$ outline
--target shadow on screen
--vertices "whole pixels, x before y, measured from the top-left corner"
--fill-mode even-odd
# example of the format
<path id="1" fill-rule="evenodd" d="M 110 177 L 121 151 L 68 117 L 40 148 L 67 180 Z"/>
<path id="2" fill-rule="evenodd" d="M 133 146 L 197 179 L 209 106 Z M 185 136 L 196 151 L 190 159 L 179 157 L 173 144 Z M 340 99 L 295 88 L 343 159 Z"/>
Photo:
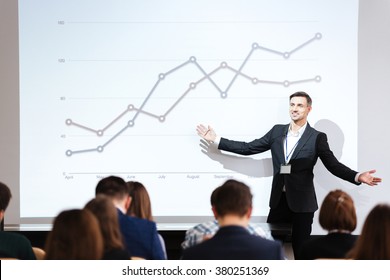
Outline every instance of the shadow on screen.
<path id="1" fill-rule="evenodd" d="M 239 156 L 223 153 L 217 149 L 216 145 L 208 143 L 208 142 L 202 139 L 200 141 L 200 147 L 202 148 L 202 152 L 209 157 L 209 158 L 222 164 L 225 169 L 256 178 L 269 177 L 273 176 L 272 158 L 258 159 L 254 159 L 250 157 Z"/>

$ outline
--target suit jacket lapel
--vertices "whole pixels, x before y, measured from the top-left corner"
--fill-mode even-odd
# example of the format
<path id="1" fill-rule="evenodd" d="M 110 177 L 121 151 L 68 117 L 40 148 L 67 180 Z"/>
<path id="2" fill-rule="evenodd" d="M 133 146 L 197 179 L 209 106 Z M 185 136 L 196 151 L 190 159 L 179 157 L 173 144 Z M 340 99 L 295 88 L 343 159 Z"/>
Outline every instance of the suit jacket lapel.
<path id="1" fill-rule="evenodd" d="M 285 150 L 284 152 L 285 146 L 284 146 L 286 138 L 290 124 L 288 124 L 283 127 L 283 137 L 280 137 L 279 139 L 280 143 L 279 144 L 281 148 L 280 151 L 282 152 L 279 155 L 279 159 L 281 163 L 285 163 Z"/>
<path id="2" fill-rule="evenodd" d="M 297 146 L 294 151 L 291 157 L 291 159 L 294 159 L 298 155 L 300 151 L 304 146 L 308 140 L 311 136 L 314 131 L 308 123 L 304 132 L 299 141 Z"/>

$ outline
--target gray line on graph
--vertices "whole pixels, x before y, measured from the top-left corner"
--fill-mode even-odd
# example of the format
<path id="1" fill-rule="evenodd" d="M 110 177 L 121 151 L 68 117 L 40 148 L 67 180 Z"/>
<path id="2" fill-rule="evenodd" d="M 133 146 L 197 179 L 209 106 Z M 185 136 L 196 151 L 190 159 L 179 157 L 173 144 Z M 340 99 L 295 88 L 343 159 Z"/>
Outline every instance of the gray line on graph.
<path id="1" fill-rule="evenodd" d="M 65 121 L 66 125 L 70 126 L 70 125 L 78 127 L 82 129 L 87 130 L 92 132 L 97 133 L 97 130 L 90 128 L 80 124 L 74 122 L 70 119 L 68 119 Z"/>
<path id="2" fill-rule="evenodd" d="M 144 107 L 151 96 L 157 87 L 161 80 L 160 78 L 155 84 L 152 89 L 149 93 L 148 95 L 143 102 L 139 109 L 136 113 L 132 120 L 131 121 L 134 125 L 134 122 L 138 116 L 143 107 Z"/>
<path id="3" fill-rule="evenodd" d="M 105 143 L 100 147 L 104 148 L 115 139 L 125 131 L 128 127 L 129 126 L 126 126 L 123 128 L 113 136 Z M 99 147 L 98 148 L 99 150 Z"/>
<path id="4" fill-rule="evenodd" d="M 300 45 L 289 52 L 288 51 L 288 56 L 289 56 L 297 51 L 301 49 L 307 45 L 311 43 L 316 40 L 320 40 L 322 38 L 322 34 L 320 33 L 316 33 L 315 36 L 306 42 Z"/>
<path id="5" fill-rule="evenodd" d="M 322 33 L 316 33 L 314 37 L 305 42 L 288 52 L 283 52 L 267 48 L 256 43 L 253 43 L 250 52 L 243 61 L 238 70 L 230 66 L 225 62 L 220 63 L 220 66 L 209 73 L 206 72 L 197 61 L 196 57 L 192 56 L 186 61 L 164 73 L 160 73 L 156 82 L 139 108 L 134 107 L 134 105 L 127 105 L 129 107 L 102 129 L 98 130 L 73 122 L 70 118 L 66 120 L 66 124 L 78 127 L 78 128 L 96 133 L 98 136 L 102 136 L 105 131 L 130 111 L 134 111 L 136 112 L 133 118 L 128 121 L 127 125 L 114 135 L 106 142 L 102 145 L 92 149 L 74 150 L 76 151 L 68 150 L 64 153 L 68 156 L 78 153 L 95 152 L 93 151 L 103 152 L 105 147 L 119 136 L 126 130 L 134 125 L 136 120 L 141 113 L 158 119 L 161 122 L 165 121 L 166 117 L 184 98 L 190 91 L 195 90 L 198 84 L 206 80 L 207 80 L 219 91 L 221 98 L 226 98 L 228 92 L 239 75 L 249 80 L 254 84 L 262 83 L 263 84 L 275 84 L 287 87 L 293 84 L 312 82 L 321 82 L 321 76 L 315 76 L 314 78 L 291 81 L 279 81 L 261 80 L 255 77 L 252 77 L 242 72 L 242 70 L 252 55 L 255 50 L 261 50 L 281 56 L 285 59 L 289 59 L 292 54 L 310 44 L 314 41 L 322 38 Z M 194 64 L 203 75 L 198 81 L 191 82 L 188 87 L 184 92 L 163 115 L 156 115 L 143 109 L 152 96 L 155 91 L 162 80 L 189 64 Z M 211 76 L 223 69 L 227 69 L 234 72 L 235 74 L 224 92 L 211 77 Z"/>
<path id="6" fill-rule="evenodd" d="M 102 132 L 106 131 L 106 130 L 119 120 L 121 118 L 128 112 L 128 109 L 127 109 L 119 115 L 111 122 L 102 129 Z"/>
<path id="7" fill-rule="evenodd" d="M 215 83 L 213 79 L 210 78 L 211 75 L 215 73 L 215 70 L 208 74 L 206 72 L 196 61 L 194 62 L 195 64 L 202 73 L 204 74 L 204 78 L 207 78 L 214 87 L 222 94 L 223 91 L 219 88 L 219 86 Z M 199 82 L 204 80 L 202 79 Z M 216 68 L 218 69 L 221 67 Z"/>
<path id="8" fill-rule="evenodd" d="M 136 110 L 143 114 L 147 115 L 151 117 L 153 117 L 157 119 L 160 117 L 154 114 L 140 109 L 134 108 L 134 110 Z"/>
<path id="9" fill-rule="evenodd" d="M 238 74 L 237 72 L 230 82 L 225 91 L 221 96 L 222 98 L 226 98 L 227 96 L 227 94 L 233 84 L 238 76 Z M 241 71 L 245 65 L 247 61 L 248 61 L 254 50 L 254 48 L 253 47 L 241 65 L 238 71 L 241 73 Z"/>

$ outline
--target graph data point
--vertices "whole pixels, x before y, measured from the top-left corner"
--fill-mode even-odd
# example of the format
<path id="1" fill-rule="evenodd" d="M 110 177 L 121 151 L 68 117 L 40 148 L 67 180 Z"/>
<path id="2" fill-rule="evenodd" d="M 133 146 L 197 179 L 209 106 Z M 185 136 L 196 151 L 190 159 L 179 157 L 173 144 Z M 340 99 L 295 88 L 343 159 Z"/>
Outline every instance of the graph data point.
<path id="1" fill-rule="evenodd" d="M 104 148 L 103 146 L 98 146 L 97 149 L 98 152 L 103 152 Z"/>
<path id="2" fill-rule="evenodd" d="M 321 82 L 321 76 L 316 76 L 315 79 L 316 82 Z"/>
<path id="3" fill-rule="evenodd" d="M 320 33 L 316 33 L 315 36 L 316 39 L 321 39 L 322 38 L 322 34 Z"/>
<path id="4" fill-rule="evenodd" d="M 166 117 L 162 115 L 160 116 L 158 117 L 160 118 L 158 118 L 160 122 L 164 122 L 166 119 Z"/>
<path id="5" fill-rule="evenodd" d="M 190 87 L 191 89 L 195 89 L 196 87 L 196 83 L 190 83 Z"/>
<path id="6" fill-rule="evenodd" d="M 257 49 L 259 47 L 258 43 L 253 43 L 252 45 L 252 49 Z"/>
<path id="7" fill-rule="evenodd" d="M 229 65 L 225 62 L 223 62 L 219 65 L 223 68 L 225 68 Z"/>
<path id="8" fill-rule="evenodd" d="M 127 108 L 128 111 L 130 111 L 134 110 L 134 105 L 133 104 L 129 104 Z"/>
<path id="9" fill-rule="evenodd" d="M 158 76 L 159 80 L 163 80 L 165 78 L 165 74 L 164 73 L 160 73 Z"/>
<path id="10" fill-rule="evenodd" d="M 98 136 L 102 136 L 104 133 L 104 131 L 102 130 L 98 130 L 97 133 Z"/>
<path id="11" fill-rule="evenodd" d="M 73 123 L 71 119 L 66 119 L 66 122 L 65 120 L 66 125 L 72 125 L 72 123 Z"/>
<path id="12" fill-rule="evenodd" d="M 131 120 L 130 122 L 129 120 L 127 126 L 129 127 L 133 127 L 135 123 L 133 123 L 135 122 Z"/>
<path id="13" fill-rule="evenodd" d="M 222 92 L 221 94 L 221 98 L 225 98 L 224 99 L 228 97 L 226 96 L 228 96 L 226 92 Z"/>
<path id="14" fill-rule="evenodd" d="M 288 52 L 284 52 L 283 55 L 284 58 L 287 59 L 290 57 L 290 53 Z"/>
<path id="15" fill-rule="evenodd" d="M 252 81 L 253 84 L 257 84 L 258 83 L 258 79 L 257 78 L 253 78 Z"/>
<path id="16" fill-rule="evenodd" d="M 196 62 L 196 60 L 197 60 L 195 56 L 191 56 L 189 60 L 191 62 Z"/>
<path id="17" fill-rule="evenodd" d="M 287 87 L 290 85 L 290 82 L 286 80 L 283 82 L 283 84 L 286 88 Z"/>
<path id="18" fill-rule="evenodd" d="M 72 154 L 73 154 L 71 150 L 67 150 L 66 152 L 66 156 L 72 156 Z"/>

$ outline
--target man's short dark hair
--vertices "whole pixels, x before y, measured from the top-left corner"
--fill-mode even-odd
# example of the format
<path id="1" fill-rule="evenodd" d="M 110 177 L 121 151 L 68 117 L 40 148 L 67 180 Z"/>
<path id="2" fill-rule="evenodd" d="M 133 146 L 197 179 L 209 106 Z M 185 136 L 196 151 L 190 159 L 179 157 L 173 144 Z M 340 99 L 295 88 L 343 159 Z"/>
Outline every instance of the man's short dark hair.
<path id="1" fill-rule="evenodd" d="M 0 182 L 0 211 L 5 211 L 7 208 L 9 204 L 11 197 L 12 197 L 11 192 L 8 186 L 3 183 Z"/>
<path id="2" fill-rule="evenodd" d="M 211 202 L 218 216 L 222 217 L 228 214 L 238 215 L 241 217 L 245 215 L 252 206 L 252 195 L 249 187 L 245 184 L 241 182 L 234 180 L 228 180 L 222 185 L 213 191 L 211 198 Z"/>
<path id="3" fill-rule="evenodd" d="M 311 107 L 312 105 L 312 100 L 310 96 L 305 92 L 301 91 L 297 92 L 296 92 L 291 95 L 290 96 L 289 100 L 290 100 L 294 97 L 305 97 L 307 101 L 307 105 Z"/>
<path id="4" fill-rule="evenodd" d="M 128 195 L 128 190 L 126 182 L 122 178 L 115 176 L 110 176 L 100 180 L 96 186 L 95 195 L 102 194 L 103 194 L 112 198 L 121 199 Z"/>

